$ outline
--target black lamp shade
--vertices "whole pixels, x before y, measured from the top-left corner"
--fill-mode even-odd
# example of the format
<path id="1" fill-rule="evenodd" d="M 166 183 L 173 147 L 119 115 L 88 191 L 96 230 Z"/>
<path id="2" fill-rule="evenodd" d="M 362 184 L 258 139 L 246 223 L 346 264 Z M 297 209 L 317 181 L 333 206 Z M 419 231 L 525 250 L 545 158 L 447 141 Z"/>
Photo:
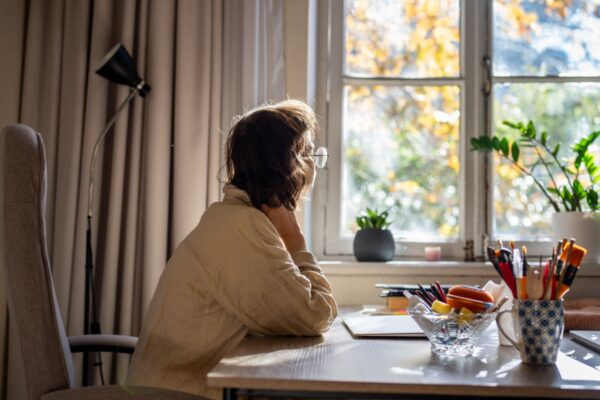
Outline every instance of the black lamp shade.
<path id="1" fill-rule="evenodd" d="M 95 72 L 99 75 L 110 81 L 137 89 L 141 97 L 145 97 L 151 89 L 149 85 L 142 81 L 137 72 L 131 56 L 123 45 L 119 43 L 109 51 L 102 61 L 100 66 Z"/>

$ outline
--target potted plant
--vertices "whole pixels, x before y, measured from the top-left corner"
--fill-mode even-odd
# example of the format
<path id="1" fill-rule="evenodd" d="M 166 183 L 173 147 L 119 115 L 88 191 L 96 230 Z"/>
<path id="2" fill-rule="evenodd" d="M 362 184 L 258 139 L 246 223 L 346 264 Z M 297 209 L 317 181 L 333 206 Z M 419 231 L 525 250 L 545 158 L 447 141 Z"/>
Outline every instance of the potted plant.
<path id="1" fill-rule="evenodd" d="M 356 234 L 353 243 L 353 250 L 357 261 L 388 261 L 393 258 L 395 251 L 395 247 L 393 235 L 388 228 L 391 224 L 388 220 L 388 211 L 379 212 L 375 209 L 366 208 L 366 212 L 362 215 L 357 217 L 356 220 L 359 230 Z"/>
<path id="2" fill-rule="evenodd" d="M 566 159 L 559 157 L 561 143 L 550 145 L 547 131 L 539 132 L 531 120 L 526 124 L 503 121 L 504 125 L 519 132 L 518 141 L 509 141 L 506 137 L 492 136 L 481 136 L 471 139 L 472 150 L 496 153 L 513 164 L 520 172 L 530 177 L 546 198 L 555 211 L 552 222 L 554 239 L 559 240 L 564 237 L 575 237 L 580 244 L 588 249 L 588 258 L 600 263 L 600 206 L 599 197 L 600 167 L 596 164 L 595 159 L 589 148 L 600 135 L 600 131 L 593 132 L 571 146 L 572 156 Z M 532 163 L 526 165 L 521 156 L 521 147 L 531 148 L 535 157 Z M 533 172 L 537 167 L 545 170 L 548 182 L 542 182 Z M 558 177 L 562 177 L 563 185 L 559 183 Z"/>

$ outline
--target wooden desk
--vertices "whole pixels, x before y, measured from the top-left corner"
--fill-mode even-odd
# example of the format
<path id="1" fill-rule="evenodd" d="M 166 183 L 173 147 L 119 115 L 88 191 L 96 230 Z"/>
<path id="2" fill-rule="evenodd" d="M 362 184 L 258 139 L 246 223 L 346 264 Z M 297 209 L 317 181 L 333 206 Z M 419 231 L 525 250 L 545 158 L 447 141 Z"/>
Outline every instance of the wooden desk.
<path id="1" fill-rule="evenodd" d="M 516 350 L 498 345 L 495 323 L 483 336 L 473 357 L 463 358 L 442 358 L 431 353 L 429 342 L 424 339 L 354 339 L 338 318 L 329 332 L 322 337 L 270 337 L 248 336 L 208 374 L 208 386 L 224 389 L 225 398 L 231 399 L 241 395 L 258 395 L 319 397 L 370 398 L 390 397 L 397 398 L 462 398 L 469 396 L 492 398 L 497 397 L 579 398 L 600 399 L 600 355 L 564 337 L 557 364 L 550 366 L 532 366 L 521 363 Z"/>

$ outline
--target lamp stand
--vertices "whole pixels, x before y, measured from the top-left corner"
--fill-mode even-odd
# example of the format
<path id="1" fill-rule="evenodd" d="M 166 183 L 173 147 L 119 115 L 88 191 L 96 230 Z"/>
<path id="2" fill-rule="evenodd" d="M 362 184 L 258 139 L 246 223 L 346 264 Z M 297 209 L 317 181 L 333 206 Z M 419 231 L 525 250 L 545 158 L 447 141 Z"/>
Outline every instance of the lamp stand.
<path id="1" fill-rule="evenodd" d="M 86 241 L 85 270 L 84 316 L 84 334 L 101 334 L 101 328 L 98 319 L 95 298 L 93 268 L 92 231 L 92 218 L 93 214 L 92 210 L 94 181 L 94 175 L 96 160 L 101 143 L 116 121 L 118 116 L 138 92 L 138 88 L 133 88 L 130 92 L 126 99 L 118 107 L 114 115 L 96 141 L 90 163 L 90 170 L 88 190 L 88 205 L 87 218 Z M 88 386 L 88 352 L 83 352 L 83 386 Z M 94 365 L 99 367 L 100 376 L 102 384 L 104 385 L 104 379 L 100 354 L 98 352 L 98 360 Z M 92 319 L 90 324 L 90 310 Z"/>

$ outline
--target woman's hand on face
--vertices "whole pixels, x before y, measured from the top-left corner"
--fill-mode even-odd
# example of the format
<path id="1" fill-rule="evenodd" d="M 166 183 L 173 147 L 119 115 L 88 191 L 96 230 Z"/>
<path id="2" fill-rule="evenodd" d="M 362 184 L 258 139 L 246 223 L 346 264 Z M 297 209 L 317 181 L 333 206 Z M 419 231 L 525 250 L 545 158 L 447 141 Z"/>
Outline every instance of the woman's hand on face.
<path id="1" fill-rule="evenodd" d="M 269 207 L 263 204 L 261 209 L 273 224 L 283 241 L 289 253 L 306 250 L 306 246 L 304 236 L 295 216 L 294 212 L 289 210 L 282 206 L 274 208 Z"/>

